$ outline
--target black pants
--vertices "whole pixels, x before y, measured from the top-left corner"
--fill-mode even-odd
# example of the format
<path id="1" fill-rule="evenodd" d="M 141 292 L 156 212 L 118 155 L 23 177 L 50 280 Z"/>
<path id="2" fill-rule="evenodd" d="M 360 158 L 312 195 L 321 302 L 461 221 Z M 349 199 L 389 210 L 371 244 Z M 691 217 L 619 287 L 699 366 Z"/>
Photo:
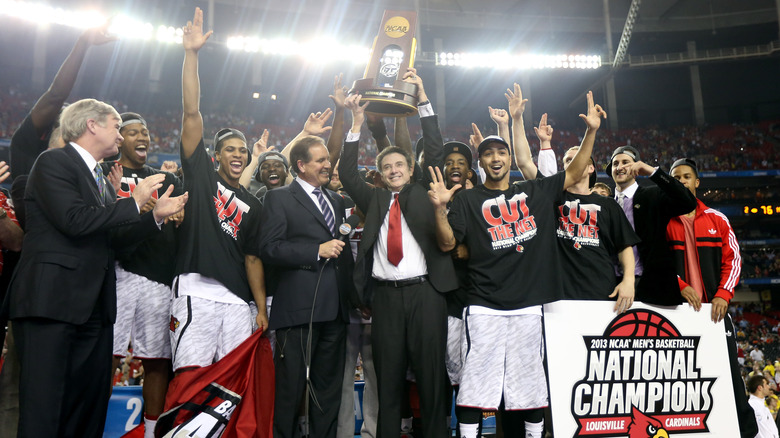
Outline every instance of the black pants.
<path id="1" fill-rule="evenodd" d="M 310 396 L 309 407 L 309 416 L 310 436 L 319 438 L 336 436 L 344 370 L 346 341 L 346 324 L 339 320 L 327 322 L 314 323 L 312 331 L 312 356 L 310 374 L 313 392 Z M 298 426 L 298 418 L 299 408 L 306 389 L 306 370 L 304 361 L 308 330 L 308 325 L 276 329 L 276 345 L 274 356 L 276 387 L 273 429 L 274 438 L 292 438 Z M 314 402 L 315 397 L 319 405 Z"/>
<path id="2" fill-rule="evenodd" d="M 723 320 L 727 338 L 727 348 L 731 373 L 732 384 L 734 389 L 735 401 L 741 437 L 755 437 L 759 431 L 754 411 L 748 402 L 745 385 L 741 375 L 740 368 L 737 357 L 736 331 L 731 317 L 727 312 Z"/>
<path id="3" fill-rule="evenodd" d="M 396 438 L 399 433 L 401 417 L 400 409 L 407 369 L 410 365 L 415 375 L 421 408 L 424 438 L 438 438 L 447 436 L 446 416 L 449 412 L 446 392 L 449 385 L 445 365 L 445 357 L 447 329 L 446 299 L 427 282 L 399 288 L 389 287 L 375 287 L 372 309 L 372 345 L 378 384 L 379 409 L 377 431 L 378 438 Z"/>
<path id="4" fill-rule="evenodd" d="M 20 362 L 20 416 L 18 434 L 19 438 L 59 437 L 102 438 L 110 395 L 113 334 L 113 325 L 106 322 L 99 312 L 95 312 L 85 324 L 78 325 L 39 318 L 24 318 L 13 321 L 14 334 Z"/>

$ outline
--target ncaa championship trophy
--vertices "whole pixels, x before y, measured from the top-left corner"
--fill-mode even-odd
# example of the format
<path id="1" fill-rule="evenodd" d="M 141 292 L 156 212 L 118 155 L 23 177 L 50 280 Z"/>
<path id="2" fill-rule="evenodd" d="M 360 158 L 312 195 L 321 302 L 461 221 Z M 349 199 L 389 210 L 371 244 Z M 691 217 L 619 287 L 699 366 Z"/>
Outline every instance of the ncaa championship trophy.
<path id="1" fill-rule="evenodd" d="M 370 59 L 363 78 L 354 82 L 349 94 L 361 94 L 363 102 L 369 102 L 366 111 L 378 115 L 392 117 L 407 117 L 417 114 L 416 85 L 405 82 L 401 80 L 407 68 L 413 66 L 416 47 L 416 40 L 414 36 L 417 14 L 412 11 L 386 11 L 384 13 L 379 33 L 375 39 L 372 47 Z"/>

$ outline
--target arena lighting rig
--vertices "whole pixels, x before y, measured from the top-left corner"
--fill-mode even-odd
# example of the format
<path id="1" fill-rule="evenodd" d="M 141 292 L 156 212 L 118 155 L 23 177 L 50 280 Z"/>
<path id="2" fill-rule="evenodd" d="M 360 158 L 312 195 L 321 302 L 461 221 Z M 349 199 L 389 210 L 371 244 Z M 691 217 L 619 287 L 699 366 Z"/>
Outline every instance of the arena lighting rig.
<path id="1" fill-rule="evenodd" d="M 507 69 L 596 69 L 602 66 L 601 55 L 561 54 L 552 55 L 538 54 L 513 54 L 505 52 L 481 53 L 425 52 L 416 58 L 418 62 L 429 62 L 442 67 Z M 347 61 L 360 65 L 365 64 L 370 54 L 370 48 L 358 45 L 344 45 L 329 37 L 321 37 L 308 41 L 302 42 L 284 38 L 262 39 L 257 37 L 235 35 L 224 40 L 216 39 L 216 43 L 224 43 L 229 50 L 277 56 L 296 56 L 310 63 L 320 64 L 334 61 L 341 62 Z M 0 0 L 0 15 L 6 15 L 43 26 L 54 24 L 84 29 L 101 25 L 109 18 L 95 10 L 70 10 L 45 4 L 13 0 Z M 182 28 L 177 26 L 155 25 L 121 14 L 112 17 L 109 32 L 124 40 L 156 41 L 169 44 L 182 44 Z"/>

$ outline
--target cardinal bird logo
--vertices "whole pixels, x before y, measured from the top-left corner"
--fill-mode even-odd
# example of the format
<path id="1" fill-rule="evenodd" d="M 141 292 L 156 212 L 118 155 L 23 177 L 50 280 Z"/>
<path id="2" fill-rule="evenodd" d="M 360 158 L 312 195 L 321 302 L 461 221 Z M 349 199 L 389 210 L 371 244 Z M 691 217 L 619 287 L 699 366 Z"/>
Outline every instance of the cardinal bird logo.
<path id="1" fill-rule="evenodd" d="M 632 408 L 632 421 L 628 428 L 628 434 L 629 438 L 670 438 L 667 432 L 663 427 L 660 421 L 644 414 L 634 406 Z"/>

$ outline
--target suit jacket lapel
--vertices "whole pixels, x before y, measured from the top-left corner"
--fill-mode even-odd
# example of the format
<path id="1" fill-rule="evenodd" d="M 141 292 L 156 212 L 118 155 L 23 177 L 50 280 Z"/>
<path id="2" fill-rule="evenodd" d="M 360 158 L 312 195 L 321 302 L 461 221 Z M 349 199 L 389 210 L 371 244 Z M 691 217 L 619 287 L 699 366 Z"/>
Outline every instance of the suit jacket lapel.
<path id="1" fill-rule="evenodd" d="M 328 229 L 328 227 L 322 213 L 314 202 L 300 185 L 297 181 L 293 181 L 290 186 L 290 190 L 293 196 L 310 214 L 316 218 L 323 228 Z"/>
<path id="2" fill-rule="evenodd" d="M 80 177 L 87 180 L 86 184 L 90 189 L 93 194 L 95 200 L 99 205 L 103 205 L 102 196 L 98 189 L 92 169 L 89 169 L 80 154 L 68 143 L 64 148 L 67 155 L 72 159 L 73 159 L 80 173 Z"/>

